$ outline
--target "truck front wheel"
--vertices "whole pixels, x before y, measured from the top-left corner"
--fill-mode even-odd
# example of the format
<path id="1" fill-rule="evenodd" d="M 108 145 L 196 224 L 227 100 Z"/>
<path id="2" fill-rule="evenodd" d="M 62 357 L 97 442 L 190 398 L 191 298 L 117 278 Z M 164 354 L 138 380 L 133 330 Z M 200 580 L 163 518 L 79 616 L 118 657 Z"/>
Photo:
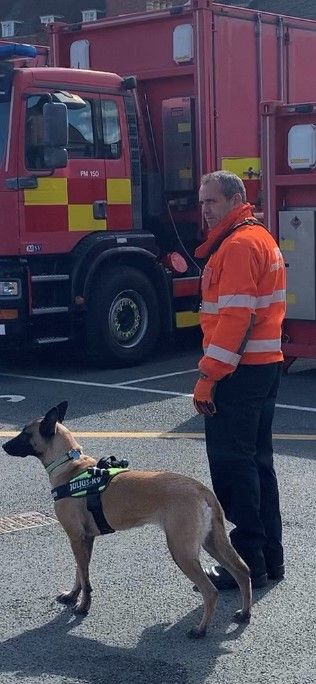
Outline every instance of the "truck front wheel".
<path id="1" fill-rule="evenodd" d="M 160 315 L 158 301 L 155 289 L 146 275 L 133 267 L 123 266 L 103 271 L 97 276 L 91 289 L 87 307 L 87 349 L 90 360 L 100 366 L 109 366 L 114 362 L 126 365 L 133 365 L 147 357 L 156 345 L 160 331 Z"/>

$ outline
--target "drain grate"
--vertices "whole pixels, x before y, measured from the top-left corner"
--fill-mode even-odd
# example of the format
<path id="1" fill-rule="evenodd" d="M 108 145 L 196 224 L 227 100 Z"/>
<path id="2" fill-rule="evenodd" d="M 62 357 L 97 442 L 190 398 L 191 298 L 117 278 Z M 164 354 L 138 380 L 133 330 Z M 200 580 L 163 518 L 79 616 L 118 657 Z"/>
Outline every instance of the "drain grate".
<path id="1" fill-rule="evenodd" d="M 36 512 L 30 512 L 28 513 L 20 514 L 16 514 L 12 516 L 8 517 L 4 517 L 0 518 L 0 534 L 8 533 L 20 530 L 29 529 L 49 525 L 56 524 L 58 521 L 54 518 L 47 515 Z"/>

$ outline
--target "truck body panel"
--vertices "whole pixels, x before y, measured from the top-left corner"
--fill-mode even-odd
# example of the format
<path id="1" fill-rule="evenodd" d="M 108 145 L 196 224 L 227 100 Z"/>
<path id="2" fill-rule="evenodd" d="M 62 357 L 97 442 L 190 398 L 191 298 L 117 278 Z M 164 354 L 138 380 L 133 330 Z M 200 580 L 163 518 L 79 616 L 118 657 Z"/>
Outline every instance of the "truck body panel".
<path id="1" fill-rule="evenodd" d="M 316 358 L 316 177 L 315 164 L 308 168 L 309 162 L 302 159 L 292 160 L 296 164 L 305 168 L 290 168 L 286 153 L 290 131 L 299 126 L 310 126 L 314 136 L 316 131 L 316 102 L 296 105 L 278 102 L 262 104 L 262 124 L 263 134 L 262 138 L 263 164 L 265 169 L 264 184 L 264 194 L 265 214 L 269 217 L 272 231 L 277 235 L 280 248 L 283 254 L 288 273 L 287 282 L 287 317 L 285 321 L 283 335 L 283 345 L 287 368 L 298 357 Z M 305 148 L 300 144 L 299 154 L 303 157 L 301 150 Z"/>
<path id="2" fill-rule="evenodd" d="M 199 0 L 193 11 L 189 6 L 173 16 L 169 11 L 150 12 L 100 20 L 92 25 L 84 24 L 75 33 L 71 28 L 55 26 L 52 44 L 53 64 L 71 67 L 71 45 L 83 40 L 89 45 L 89 68 L 113 71 L 123 76 L 135 73 L 141 100 L 146 94 L 160 165 L 163 169 L 163 136 L 161 110 L 163 100 L 176 97 L 192 97 L 195 101 L 195 128 L 196 132 L 195 179 L 211 168 L 225 168 L 241 174 L 246 183 L 251 201 L 258 201 L 258 175 L 260 170 L 261 127 L 259 109 L 260 102 L 276 100 L 295 102 L 311 101 L 316 89 L 312 69 L 316 40 L 316 22 L 278 16 L 267 13 L 224 6 Z M 176 63 L 173 56 L 174 33 L 178 26 L 192 26 L 193 59 Z"/>

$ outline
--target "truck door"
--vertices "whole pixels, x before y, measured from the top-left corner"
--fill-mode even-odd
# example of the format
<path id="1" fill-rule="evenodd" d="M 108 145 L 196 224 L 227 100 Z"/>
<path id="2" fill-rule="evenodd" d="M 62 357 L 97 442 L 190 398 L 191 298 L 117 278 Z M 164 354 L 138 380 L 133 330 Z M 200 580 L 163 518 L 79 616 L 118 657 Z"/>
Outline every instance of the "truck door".
<path id="1" fill-rule="evenodd" d="M 130 230 L 133 226 L 132 206 L 131 167 L 126 118 L 123 97 L 101 95 L 100 99 L 102 126 L 102 144 L 105 168 L 107 213 L 107 229 L 112 230 Z"/>
<path id="2" fill-rule="evenodd" d="M 104 161 L 98 158 L 98 142 L 97 123 L 100 97 L 96 94 L 84 94 L 82 98 L 83 106 L 72 108 L 68 106 L 69 134 L 69 142 L 68 146 L 69 162 L 66 168 L 48 172 L 43 169 L 43 120 L 42 115 L 43 107 L 49 97 L 42 92 L 27 93 L 25 101 L 25 134 L 22 138 L 24 149 L 20 156 L 20 176 L 26 177 L 25 187 L 21 197 L 21 240 L 22 252 L 29 254 L 68 253 L 82 236 L 82 233 L 106 229 L 105 217 L 95 216 L 95 203 L 104 199 Z"/>
<path id="3" fill-rule="evenodd" d="M 20 137 L 21 152 L 19 156 L 19 177 L 21 182 L 20 211 L 21 251 L 26 254 L 68 253 L 84 235 L 91 232 L 130 228 L 131 201 L 130 196 L 130 180 L 127 176 L 128 159 L 124 155 L 121 134 L 120 118 L 121 98 L 101 98 L 98 93 L 76 93 L 84 103 L 80 107 L 68 105 L 69 137 L 68 150 L 69 162 L 66 168 L 48 172 L 43 169 L 43 106 L 48 100 L 48 95 L 38 91 L 27 93 L 25 99 L 25 114 Z M 58 93 L 54 93 L 53 98 L 58 97 Z"/>

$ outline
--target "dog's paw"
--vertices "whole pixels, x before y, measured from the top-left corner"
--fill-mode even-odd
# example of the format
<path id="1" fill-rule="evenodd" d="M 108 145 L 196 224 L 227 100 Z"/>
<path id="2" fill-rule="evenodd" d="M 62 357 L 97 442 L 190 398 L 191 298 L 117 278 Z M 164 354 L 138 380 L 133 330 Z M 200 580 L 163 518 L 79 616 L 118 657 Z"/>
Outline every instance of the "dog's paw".
<path id="1" fill-rule="evenodd" d="M 56 601 L 58 602 L 65 605 L 74 604 L 76 601 L 78 597 L 78 593 L 76 593 L 69 591 L 65 591 L 56 596 Z"/>
<path id="2" fill-rule="evenodd" d="M 249 623 L 251 618 L 251 614 L 250 611 L 244 611 L 241 609 L 237 611 L 236 612 L 233 617 L 234 621 L 238 623 Z"/>
<path id="3" fill-rule="evenodd" d="M 87 615 L 89 612 L 90 607 L 90 603 L 86 602 L 77 602 L 73 609 L 74 614 L 77 615 Z"/>
<path id="4" fill-rule="evenodd" d="M 206 630 L 200 630 L 197 628 L 191 628 L 187 634 L 187 636 L 191 639 L 199 639 L 205 637 L 206 633 Z"/>

